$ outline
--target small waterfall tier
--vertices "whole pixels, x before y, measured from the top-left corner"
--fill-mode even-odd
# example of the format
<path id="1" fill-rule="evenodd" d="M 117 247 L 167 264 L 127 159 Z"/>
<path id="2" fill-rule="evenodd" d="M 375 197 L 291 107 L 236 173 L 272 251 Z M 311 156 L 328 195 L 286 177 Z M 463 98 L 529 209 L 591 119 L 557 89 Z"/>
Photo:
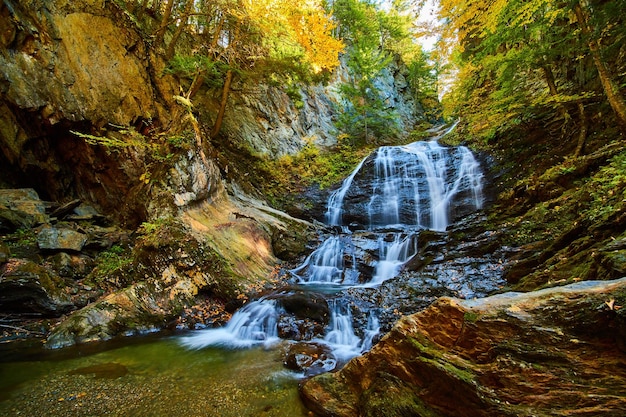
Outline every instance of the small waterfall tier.
<path id="1" fill-rule="evenodd" d="M 444 232 L 452 219 L 482 208 L 482 174 L 478 163 L 469 149 L 463 146 L 446 148 L 435 141 L 420 141 L 402 146 L 384 146 L 365 158 L 329 197 L 327 202 L 326 221 L 329 226 L 340 226 L 342 232 L 328 237 L 301 265 L 291 271 L 298 283 L 355 286 L 375 286 L 397 275 L 405 263 L 417 253 L 416 237 L 420 230 L 427 229 Z"/>
<path id="2" fill-rule="evenodd" d="M 277 323 L 281 310 L 274 299 L 261 299 L 250 303 L 235 312 L 227 324 L 221 328 L 200 331 L 192 336 L 182 338 L 181 343 L 187 347 L 197 349 L 209 346 L 217 346 L 229 348 L 246 348 L 259 345 L 270 346 L 278 341 Z"/>
<path id="3" fill-rule="evenodd" d="M 293 313 L 282 306 L 293 293 L 276 293 L 252 302 L 238 310 L 224 327 L 212 329 L 200 330 L 193 335 L 180 338 L 181 344 L 192 349 L 198 349 L 211 346 L 235 349 L 248 348 L 256 346 L 271 347 L 280 341 L 280 322 Z M 328 370 L 332 370 L 337 363 L 344 363 L 348 360 L 370 349 L 374 339 L 379 332 L 379 321 L 374 311 L 369 311 L 367 327 L 363 330 L 361 337 L 356 334 L 349 305 L 344 301 L 331 298 L 328 302 L 329 322 L 326 327 L 324 336 L 313 341 L 327 346 L 332 353 Z"/>
<path id="4" fill-rule="evenodd" d="M 465 146 L 453 147 L 443 147 L 435 141 L 422 141 L 403 146 L 383 146 L 362 161 L 353 172 L 329 198 L 326 215 L 326 220 L 329 225 L 359 225 L 366 228 L 373 229 L 384 227 L 407 225 L 442 231 L 448 226 L 451 208 L 473 210 L 482 206 L 482 175 L 478 163 L 471 152 Z"/>

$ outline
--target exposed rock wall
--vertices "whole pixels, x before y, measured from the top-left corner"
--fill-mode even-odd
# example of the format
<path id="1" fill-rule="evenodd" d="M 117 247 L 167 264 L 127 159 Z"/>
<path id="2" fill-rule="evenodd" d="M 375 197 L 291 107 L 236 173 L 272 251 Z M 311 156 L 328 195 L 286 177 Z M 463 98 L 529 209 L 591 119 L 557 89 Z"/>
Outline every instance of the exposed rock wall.
<path id="1" fill-rule="evenodd" d="M 341 64 L 334 73 L 327 85 L 315 85 L 303 87 L 290 96 L 284 89 L 262 84 L 258 85 L 242 84 L 235 86 L 232 97 L 229 101 L 222 131 L 232 141 L 245 144 L 254 151 L 274 157 L 295 153 L 309 142 L 324 147 L 335 145 L 337 141 L 337 130 L 333 125 L 342 101 L 339 91 L 340 84 L 348 82 L 348 72 L 345 55 L 341 60 Z M 415 99 L 404 76 L 405 72 L 401 64 L 393 61 L 381 74 L 374 84 L 379 89 L 387 107 L 396 111 L 399 116 L 397 122 L 400 129 L 404 134 L 408 134 L 415 123 L 424 118 L 422 106 Z M 213 114 L 217 113 L 217 96 L 219 92 L 204 91 L 194 101 Z"/>
<path id="2" fill-rule="evenodd" d="M 0 41 L 0 142 L 3 146 L 0 160 L 7 166 L 0 178 L 4 183 L 35 188 L 45 198 L 60 201 L 76 196 L 97 204 L 105 211 L 114 213 L 116 217 L 134 224 L 146 215 L 140 200 L 146 196 L 141 193 L 138 177 L 145 171 L 144 154 L 127 149 L 114 155 L 102 147 L 88 145 L 71 131 L 100 135 L 99 131 L 113 124 L 126 127 L 154 122 L 167 123 L 169 119 L 167 104 L 161 97 L 175 90 L 171 77 L 156 78 L 151 75 L 165 64 L 150 53 L 143 39 L 121 10 L 103 1 L 74 2 L 34 1 L 4 2 L 0 7 L 0 26 L 4 35 Z"/>

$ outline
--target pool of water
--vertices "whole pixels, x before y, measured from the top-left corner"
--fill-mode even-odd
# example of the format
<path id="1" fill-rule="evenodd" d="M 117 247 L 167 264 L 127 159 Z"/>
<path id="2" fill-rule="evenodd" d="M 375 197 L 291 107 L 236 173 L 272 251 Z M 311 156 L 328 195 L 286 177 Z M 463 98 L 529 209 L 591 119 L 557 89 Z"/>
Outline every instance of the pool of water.
<path id="1" fill-rule="evenodd" d="M 190 350 L 180 345 L 178 337 L 151 337 L 52 351 L 21 349 L 0 352 L 0 416 L 183 416 L 284 416 L 295 417 L 309 415 L 299 400 L 297 389 L 298 376 L 284 369 L 281 362 L 280 349 L 255 348 L 242 350 L 228 350 L 213 348 Z"/>

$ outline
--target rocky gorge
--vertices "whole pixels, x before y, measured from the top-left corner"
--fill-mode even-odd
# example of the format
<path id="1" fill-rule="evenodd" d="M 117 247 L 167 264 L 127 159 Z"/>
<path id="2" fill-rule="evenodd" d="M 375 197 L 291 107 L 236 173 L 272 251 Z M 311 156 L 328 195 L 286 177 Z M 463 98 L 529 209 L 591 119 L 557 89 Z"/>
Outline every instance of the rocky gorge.
<path id="1" fill-rule="evenodd" d="M 299 105 L 279 86 L 241 84 L 230 102 L 220 138 L 210 139 L 207 131 L 220 105 L 217 91 L 202 87 L 190 108 L 179 100 L 189 81 L 167 73 L 165 59 L 149 45 L 127 12 L 114 2 L 4 2 L 0 7 L 1 40 L 0 184 L 0 305 L 2 342 L 61 348 L 153 332 L 223 327 L 239 308 L 264 297 L 280 299 L 279 337 L 295 341 L 281 359 L 291 368 L 307 374 L 300 392 L 309 410 L 327 416 L 622 415 L 624 411 L 624 259 L 625 158 L 621 139 L 589 141 L 587 155 L 571 158 L 568 147 L 537 134 L 512 139 L 508 146 L 474 149 L 485 177 L 482 206 L 450 211 L 450 224 L 422 229 L 412 238 L 413 250 L 395 275 L 372 286 L 353 285 L 335 297 L 353 322 L 357 337 L 364 338 L 372 309 L 380 327 L 371 350 L 335 367 L 319 367 L 318 357 L 330 354 L 312 341 L 330 325 L 333 304 L 294 285 L 293 272 L 327 237 L 340 236 L 347 225 L 358 253 L 359 279 L 372 276 L 383 256 L 374 249 L 375 241 L 394 242 L 395 234 L 410 235 L 404 221 L 386 221 L 383 239 L 376 237 L 360 190 L 345 194 L 344 222 L 328 222 L 325 205 L 332 191 L 304 190 L 319 200 L 283 211 L 271 206 L 257 183 L 259 153 L 270 159 L 297 153 L 310 143 L 331 148 L 337 144 L 332 125 L 338 95 L 332 85 L 346 75 L 338 70 L 330 86 L 302 86 Z M 408 88 L 400 65 L 392 64 L 380 80 L 406 131 L 426 118 Z M 438 141 L 450 147 L 466 141 L 464 125 Z M 351 255 L 342 255 L 344 270 L 356 269 Z M 376 170 L 373 156 L 363 164 Z"/>

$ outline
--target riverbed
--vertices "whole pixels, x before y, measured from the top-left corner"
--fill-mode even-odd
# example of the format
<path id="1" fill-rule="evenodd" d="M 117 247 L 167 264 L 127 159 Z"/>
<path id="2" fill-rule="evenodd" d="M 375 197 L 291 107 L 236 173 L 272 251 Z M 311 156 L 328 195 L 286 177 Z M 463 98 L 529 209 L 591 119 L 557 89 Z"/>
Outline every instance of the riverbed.
<path id="1" fill-rule="evenodd" d="M 3 352 L 0 361 L 0 415 L 7 416 L 218 416 L 230 417 L 256 416 L 295 417 L 308 415 L 297 396 L 298 375 L 288 371 L 282 365 L 279 348 L 270 349 L 256 348 L 241 350 L 227 350 L 216 348 L 190 350 L 180 345 L 178 337 L 153 336 L 128 339 L 54 351 L 31 349 Z"/>

